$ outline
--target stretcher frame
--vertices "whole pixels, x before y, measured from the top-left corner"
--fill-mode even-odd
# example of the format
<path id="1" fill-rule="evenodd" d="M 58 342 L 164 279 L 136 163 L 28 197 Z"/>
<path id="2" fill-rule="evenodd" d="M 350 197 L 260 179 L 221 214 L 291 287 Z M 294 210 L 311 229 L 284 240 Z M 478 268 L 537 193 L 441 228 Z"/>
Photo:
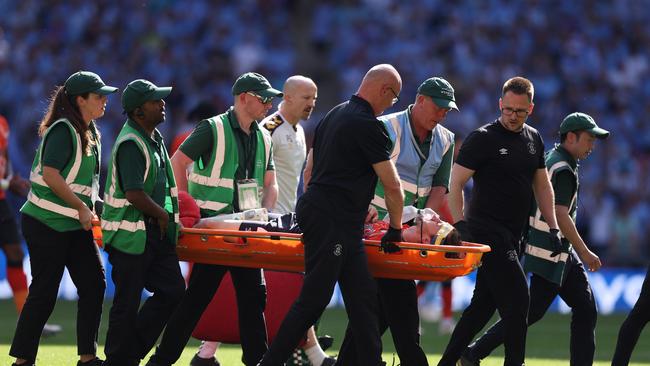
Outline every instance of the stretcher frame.
<path id="1" fill-rule="evenodd" d="M 302 234 L 271 232 L 260 232 L 212 229 L 182 228 L 176 249 L 180 260 L 203 263 L 291 272 L 304 272 L 304 255 Z M 386 253 L 381 250 L 380 240 L 363 240 L 372 276 L 381 278 L 412 279 L 432 281 L 443 281 L 468 274 L 480 266 L 482 254 L 491 251 L 488 245 L 462 241 L 462 246 L 434 245 L 403 242 L 398 244 L 402 250 L 398 253 Z"/>

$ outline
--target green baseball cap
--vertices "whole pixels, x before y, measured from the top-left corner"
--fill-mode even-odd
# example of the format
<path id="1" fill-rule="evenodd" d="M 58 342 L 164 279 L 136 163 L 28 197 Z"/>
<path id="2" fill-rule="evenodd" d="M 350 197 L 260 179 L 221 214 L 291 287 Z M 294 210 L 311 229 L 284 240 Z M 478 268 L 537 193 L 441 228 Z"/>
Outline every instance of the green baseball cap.
<path id="1" fill-rule="evenodd" d="M 562 122 L 560 126 L 560 134 L 564 134 L 568 132 L 575 131 L 586 131 L 592 134 L 596 137 L 600 139 L 604 139 L 609 136 L 610 132 L 597 126 L 596 122 L 594 120 L 591 116 L 584 113 L 579 112 L 575 112 L 568 115 Z"/>
<path id="2" fill-rule="evenodd" d="M 171 93 L 172 87 L 158 87 L 150 81 L 142 79 L 138 79 L 129 83 L 122 94 L 121 100 L 124 111 L 130 112 L 148 101 L 164 99 L 166 97 Z"/>
<path id="3" fill-rule="evenodd" d="M 431 97 L 436 105 L 441 108 L 449 108 L 459 110 L 455 101 L 454 90 L 450 83 L 444 79 L 439 77 L 433 77 L 424 81 L 417 89 L 417 93 Z"/>
<path id="4" fill-rule="evenodd" d="M 281 91 L 274 89 L 266 78 L 258 73 L 248 72 L 238 77 L 232 88 L 232 95 L 238 95 L 247 92 L 251 92 L 265 98 L 272 97 L 281 97 L 284 95 Z"/>
<path id="5" fill-rule="evenodd" d="M 116 92 L 118 88 L 107 86 L 97 74 L 87 71 L 78 71 L 70 76 L 65 82 L 64 85 L 66 92 L 70 95 L 79 95 L 91 92 L 102 95 L 107 95 Z"/>

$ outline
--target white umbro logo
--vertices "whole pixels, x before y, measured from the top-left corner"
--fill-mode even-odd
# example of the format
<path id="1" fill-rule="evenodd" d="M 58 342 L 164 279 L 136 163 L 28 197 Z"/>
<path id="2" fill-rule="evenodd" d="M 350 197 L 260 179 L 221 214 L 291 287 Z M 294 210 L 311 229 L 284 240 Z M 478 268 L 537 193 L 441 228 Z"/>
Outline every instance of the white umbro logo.
<path id="1" fill-rule="evenodd" d="M 502 155 L 508 155 L 508 149 L 504 148 L 500 148 L 502 149 L 499 149 L 499 153 Z"/>
<path id="2" fill-rule="evenodd" d="M 340 244 L 336 244 L 334 248 L 334 250 L 333 254 L 336 256 L 340 256 L 342 253 L 342 245 Z"/>

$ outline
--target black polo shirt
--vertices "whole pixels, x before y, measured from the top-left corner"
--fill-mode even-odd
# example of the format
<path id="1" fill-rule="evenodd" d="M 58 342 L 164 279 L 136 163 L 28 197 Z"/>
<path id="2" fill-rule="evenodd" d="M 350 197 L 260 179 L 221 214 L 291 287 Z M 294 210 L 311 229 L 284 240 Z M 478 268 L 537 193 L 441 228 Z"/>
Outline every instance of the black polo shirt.
<path id="1" fill-rule="evenodd" d="M 347 219 L 362 223 L 366 215 L 369 204 L 374 195 L 377 177 L 372 165 L 390 159 L 391 142 L 383 123 L 377 120 L 369 103 L 360 97 L 352 96 L 350 100 L 335 107 L 325 116 L 316 129 L 313 146 L 313 166 L 312 175 L 305 199 L 341 219 Z"/>
<path id="2" fill-rule="evenodd" d="M 468 221 L 489 225 L 499 225 L 508 229 L 516 238 L 520 236 L 527 220 L 534 197 L 532 187 L 535 172 L 539 169 L 545 169 L 543 141 L 537 130 L 525 124 L 520 132 L 513 132 L 505 129 L 497 119 L 495 122 L 485 125 L 471 133 L 460 148 L 456 163 L 462 166 L 475 171 L 473 177 L 474 183 L 467 217 Z"/>

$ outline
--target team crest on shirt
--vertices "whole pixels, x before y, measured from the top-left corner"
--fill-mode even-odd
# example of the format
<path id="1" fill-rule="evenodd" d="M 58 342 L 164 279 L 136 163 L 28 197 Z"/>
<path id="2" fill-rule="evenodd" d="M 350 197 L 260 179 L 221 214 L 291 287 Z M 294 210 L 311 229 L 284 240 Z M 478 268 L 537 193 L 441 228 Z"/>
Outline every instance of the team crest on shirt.
<path id="1" fill-rule="evenodd" d="M 516 251 L 514 250 L 510 250 L 506 252 L 506 256 L 509 261 L 516 261 L 518 260 L 518 256 Z"/>
<path id="2" fill-rule="evenodd" d="M 342 245 L 340 244 L 335 244 L 333 254 L 338 257 L 339 256 L 342 254 Z"/>
<path id="3" fill-rule="evenodd" d="M 532 155 L 536 154 L 536 148 L 534 143 L 533 142 L 529 142 L 527 145 L 529 153 Z"/>
<path id="4" fill-rule="evenodd" d="M 272 134 L 275 129 L 281 125 L 284 121 L 280 115 L 278 114 L 277 114 L 271 118 L 265 123 L 264 122 L 264 127 Z"/>
<path id="5" fill-rule="evenodd" d="M 500 156 L 501 155 L 508 155 L 508 149 L 506 148 L 503 148 L 499 149 Z"/>

